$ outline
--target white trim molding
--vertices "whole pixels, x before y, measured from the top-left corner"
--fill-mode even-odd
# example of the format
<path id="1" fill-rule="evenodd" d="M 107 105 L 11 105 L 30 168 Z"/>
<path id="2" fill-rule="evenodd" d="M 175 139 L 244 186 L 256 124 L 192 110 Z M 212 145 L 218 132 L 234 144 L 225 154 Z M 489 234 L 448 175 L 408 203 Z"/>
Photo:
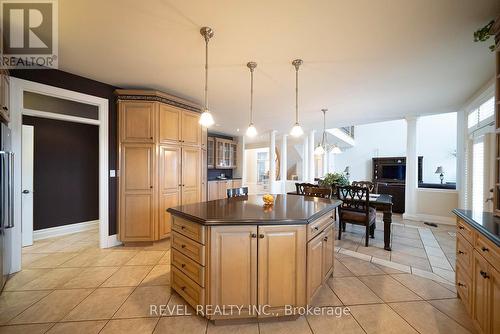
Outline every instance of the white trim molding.
<path id="1" fill-rule="evenodd" d="M 83 222 L 54 227 L 33 231 L 33 238 L 35 241 L 60 236 L 91 230 L 99 227 L 99 223 L 98 219 L 93 221 Z"/>
<path id="2" fill-rule="evenodd" d="M 404 213 L 403 215 L 403 219 L 422 222 L 426 222 L 442 224 L 449 225 L 455 225 L 457 220 L 453 217 L 441 216 L 425 214 L 410 214 Z"/>
<path id="3" fill-rule="evenodd" d="M 47 85 L 13 77 L 10 77 L 11 118 L 10 127 L 12 131 L 12 148 L 15 156 L 20 157 L 22 148 L 21 138 L 22 120 L 23 114 L 46 118 L 50 118 L 80 123 L 93 124 L 99 127 L 99 233 L 99 241 L 101 249 L 116 246 L 116 240 L 109 236 L 109 196 L 108 135 L 108 99 L 98 97 Z M 24 91 L 34 92 L 40 94 L 93 105 L 98 107 L 98 120 L 91 120 L 84 118 L 65 115 L 57 115 L 47 112 L 23 108 L 23 95 Z M 14 224 L 12 246 L 12 273 L 21 270 L 22 238 L 21 223 L 21 173 L 14 173 Z M 21 162 L 19 158 L 14 160 L 15 170 L 21 171 Z"/>

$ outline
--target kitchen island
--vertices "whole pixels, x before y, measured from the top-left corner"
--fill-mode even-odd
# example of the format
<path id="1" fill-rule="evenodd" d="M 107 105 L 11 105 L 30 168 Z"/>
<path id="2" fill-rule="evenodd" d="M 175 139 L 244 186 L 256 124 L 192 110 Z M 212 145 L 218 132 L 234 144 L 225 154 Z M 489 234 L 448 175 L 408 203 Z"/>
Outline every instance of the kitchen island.
<path id="1" fill-rule="evenodd" d="M 333 272 L 334 256 L 334 232 L 335 210 L 341 202 L 337 200 L 283 194 L 275 196 L 275 203 L 270 206 L 264 205 L 261 196 L 247 196 L 190 204 L 168 209 L 172 216 L 172 249 L 171 253 L 172 273 L 172 288 L 189 304 L 202 315 L 212 320 L 280 316 L 292 316 L 290 310 L 308 304 Z M 213 310 L 224 310 L 223 314 Z"/>

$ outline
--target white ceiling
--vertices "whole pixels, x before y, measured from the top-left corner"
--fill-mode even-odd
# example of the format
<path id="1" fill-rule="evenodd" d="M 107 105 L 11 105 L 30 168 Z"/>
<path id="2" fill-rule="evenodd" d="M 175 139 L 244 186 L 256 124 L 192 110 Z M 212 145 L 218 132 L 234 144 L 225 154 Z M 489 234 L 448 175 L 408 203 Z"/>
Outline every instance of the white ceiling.
<path id="1" fill-rule="evenodd" d="M 214 130 L 235 135 L 243 133 L 248 123 L 249 81 L 248 61 L 256 61 L 258 65 L 255 74 L 255 124 L 260 133 L 273 129 L 287 133 L 294 122 L 294 69 L 290 62 L 297 57 L 305 61 L 300 71 L 300 120 L 306 129 L 322 129 L 321 107 L 328 107 L 327 126 L 333 127 L 399 118 L 404 116 L 457 110 L 470 96 L 494 75 L 494 56 L 488 49 L 489 43 L 473 43 L 472 32 L 485 24 L 500 12 L 500 0 L 370 0 L 358 1 L 336 0 L 316 1 L 306 0 L 266 1 L 122 0 L 59 0 L 59 67 L 63 70 L 124 88 L 147 88 L 158 89 L 199 103 L 203 101 L 204 42 L 199 32 L 200 27 L 207 25 L 215 29 L 215 36 L 210 43 L 209 102 L 217 124 Z"/>

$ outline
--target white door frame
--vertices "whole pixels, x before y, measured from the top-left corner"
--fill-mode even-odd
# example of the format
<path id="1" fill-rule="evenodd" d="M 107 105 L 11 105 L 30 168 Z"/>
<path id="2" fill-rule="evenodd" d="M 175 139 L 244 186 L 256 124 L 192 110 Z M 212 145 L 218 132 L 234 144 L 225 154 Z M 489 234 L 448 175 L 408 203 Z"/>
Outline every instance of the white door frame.
<path id="1" fill-rule="evenodd" d="M 10 86 L 11 120 L 9 125 L 12 131 L 12 148 L 15 155 L 14 162 L 14 171 L 21 171 L 21 150 L 22 116 L 27 115 L 80 123 L 91 124 L 99 126 L 99 238 L 101 248 L 111 247 L 119 244 L 116 235 L 109 236 L 109 211 L 108 198 L 109 194 L 108 147 L 108 99 L 93 96 L 22 79 L 11 77 Z M 27 109 L 23 108 L 23 91 L 32 92 L 98 106 L 98 120 Z M 21 185 L 21 173 L 14 173 L 14 218 L 12 260 L 12 273 L 21 270 L 22 238 L 21 228 L 22 224 L 21 217 L 22 210 L 21 205 L 22 190 Z"/>

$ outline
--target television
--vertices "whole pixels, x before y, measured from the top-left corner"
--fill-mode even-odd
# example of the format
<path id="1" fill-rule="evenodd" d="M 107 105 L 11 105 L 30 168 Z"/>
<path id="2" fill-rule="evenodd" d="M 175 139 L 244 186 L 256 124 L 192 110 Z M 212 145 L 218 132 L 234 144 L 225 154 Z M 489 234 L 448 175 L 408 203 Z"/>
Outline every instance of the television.
<path id="1" fill-rule="evenodd" d="M 382 171 L 382 179 L 394 180 L 401 181 L 405 182 L 406 172 L 406 166 L 404 165 L 399 164 L 395 165 L 382 165 L 381 167 Z"/>

